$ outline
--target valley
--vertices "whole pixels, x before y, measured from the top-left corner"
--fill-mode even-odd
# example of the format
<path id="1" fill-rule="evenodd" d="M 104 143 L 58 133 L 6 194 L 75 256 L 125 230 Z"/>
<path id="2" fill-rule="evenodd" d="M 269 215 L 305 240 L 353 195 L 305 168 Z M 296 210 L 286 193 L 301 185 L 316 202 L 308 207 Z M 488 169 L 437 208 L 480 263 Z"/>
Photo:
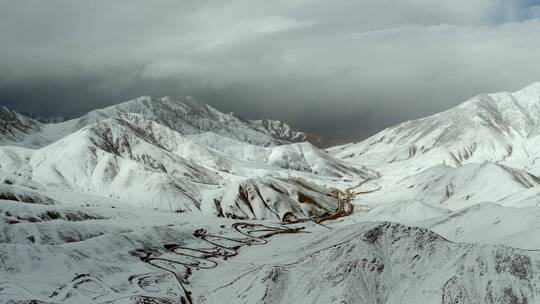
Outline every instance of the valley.
<path id="1" fill-rule="evenodd" d="M 540 124 L 540 85 L 534 84 L 517 92 L 479 95 L 446 112 L 394 126 L 358 143 L 321 149 L 306 141 L 306 134 L 278 121 L 245 119 L 233 113 L 225 114 L 190 97 L 143 97 L 89 113 L 80 118 L 56 124 L 44 124 L 4 107 L 0 113 L 0 302 L 13 303 L 369 303 L 438 303 L 447 304 L 486 303 L 536 303 L 540 301 L 540 244 L 536 236 L 540 230 L 540 169 L 537 165 Z"/>

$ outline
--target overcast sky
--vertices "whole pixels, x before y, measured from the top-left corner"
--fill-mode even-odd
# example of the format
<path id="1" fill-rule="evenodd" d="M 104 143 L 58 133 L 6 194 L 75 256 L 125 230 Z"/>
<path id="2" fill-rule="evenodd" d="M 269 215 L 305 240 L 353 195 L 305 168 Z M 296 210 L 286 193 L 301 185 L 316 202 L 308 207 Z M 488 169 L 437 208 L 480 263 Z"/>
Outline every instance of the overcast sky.
<path id="1" fill-rule="evenodd" d="M 141 95 L 191 95 L 226 112 L 234 111 L 248 118 L 279 118 L 297 127 L 333 136 L 361 138 L 401 121 L 420 117 L 447 109 L 474 95 L 485 92 L 516 90 L 540 79 L 540 1 L 522 0 L 276 0 L 216 1 L 194 0 L 149 1 L 127 0 L 48 0 L 0 0 L 0 104 L 41 115 L 78 115 L 91 109 L 131 99 Z"/>

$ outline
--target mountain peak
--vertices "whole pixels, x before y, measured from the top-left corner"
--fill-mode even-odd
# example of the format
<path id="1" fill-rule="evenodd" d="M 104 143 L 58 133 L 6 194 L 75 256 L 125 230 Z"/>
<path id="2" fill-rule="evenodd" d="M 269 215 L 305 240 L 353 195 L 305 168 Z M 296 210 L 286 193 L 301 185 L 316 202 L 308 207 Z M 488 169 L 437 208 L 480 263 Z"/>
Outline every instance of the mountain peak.
<path id="1" fill-rule="evenodd" d="M 22 139 L 27 135 L 40 131 L 42 127 L 40 123 L 31 118 L 24 115 L 16 111 L 10 109 L 4 106 L 0 106 L 0 142 L 13 141 L 17 141 Z"/>
<path id="2" fill-rule="evenodd" d="M 521 101 L 523 101 L 530 105 L 533 104 L 537 104 L 535 105 L 540 106 L 540 82 L 536 82 L 522 89 L 511 94 L 512 95 L 517 99 Z"/>
<path id="3" fill-rule="evenodd" d="M 195 98 L 191 96 L 170 96 L 156 97 L 147 95 L 143 95 L 134 99 L 110 106 L 106 108 L 97 111 L 110 111 L 116 108 L 126 109 L 135 107 L 140 110 L 145 108 L 149 109 L 156 108 L 160 107 L 164 105 L 168 107 L 180 107 L 185 109 L 189 111 L 195 110 L 206 109 L 208 106 L 204 103 L 199 101 Z"/>
<path id="4" fill-rule="evenodd" d="M 517 92 L 524 91 L 530 91 L 534 90 L 535 91 L 540 92 L 540 81 L 536 81 L 522 89 Z"/>
<path id="5" fill-rule="evenodd" d="M 191 135 L 209 132 L 213 132 L 219 135 L 260 146 L 275 146 L 293 142 L 312 141 L 312 137 L 308 137 L 304 132 L 292 128 L 285 123 L 269 119 L 261 120 L 248 120 L 233 112 L 225 113 L 191 96 L 169 96 L 157 97 L 145 95 L 100 109 L 93 110 L 79 118 L 55 123 L 51 121 L 43 125 L 37 122 L 27 129 L 33 129 L 40 141 L 30 140 L 37 142 L 31 146 L 41 147 L 85 127 L 115 116 L 119 114 L 132 113 L 140 114 L 147 119 L 152 120 L 184 135 Z M 3 121 L 12 121 L 15 119 L 6 119 L 12 111 L 3 107 L 0 110 L 0 128 Z M 10 136 L 14 142 L 21 142 L 21 145 L 26 146 L 27 132 L 23 132 L 20 136 Z M 314 145 L 322 146 L 321 140 L 313 140 Z M 4 137 L 0 136 L 0 143 L 9 141 Z M 6 124 L 9 130 L 14 128 L 10 125 Z M 1 118 L 3 112 L 5 120 Z"/>
<path id="6" fill-rule="evenodd" d="M 393 163 L 418 158 L 415 170 L 438 164 L 449 164 L 453 166 L 459 166 L 471 162 L 493 161 L 491 162 L 509 161 L 523 155 L 528 157 L 535 152 L 533 148 L 540 137 L 540 82 L 536 82 L 516 92 L 502 92 L 478 95 L 449 110 L 416 120 L 405 122 L 384 130 L 360 143 L 332 150 L 343 158 L 351 158 L 368 164 L 372 162 L 379 163 Z"/>
<path id="7" fill-rule="evenodd" d="M 153 99 L 158 101 L 165 102 L 176 103 L 180 103 L 196 107 L 201 107 L 206 106 L 206 104 L 202 102 L 191 96 L 163 96 L 165 97 L 153 98 Z"/>
<path id="8" fill-rule="evenodd" d="M 469 99 L 454 108 L 447 110 L 451 111 L 455 109 L 462 108 L 494 106 L 501 108 L 512 106 L 522 107 L 523 111 L 527 111 L 536 104 L 540 107 L 540 82 L 535 82 L 519 90 L 512 92 L 504 91 L 493 93 L 486 93 L 480 94 Z M 434 115 L 440 115 L 440 113 Z"/>

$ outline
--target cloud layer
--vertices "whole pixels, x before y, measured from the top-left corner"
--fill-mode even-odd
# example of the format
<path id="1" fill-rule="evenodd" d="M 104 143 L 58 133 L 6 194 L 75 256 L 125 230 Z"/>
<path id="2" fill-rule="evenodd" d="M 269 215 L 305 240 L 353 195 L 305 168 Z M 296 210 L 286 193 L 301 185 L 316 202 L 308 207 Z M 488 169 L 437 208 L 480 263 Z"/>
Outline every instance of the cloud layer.
<path id="1" fill-rule="evenodd" d="M 361 138 L 400 121 L 415 118 L 446 109 L 478 93 L 503 90 L 515 90 L 540 79 L 540 62 L 537 55 L 540 48 L 540 7 L 538 1 L 468 0 L 445 1 L 433 0 L 371 0 L 207 1 L 201 0 L 142 1 L 0 0 L 0 103 L 22 110 L 52 115 L 76 115 L 85 111 L 142 95 L 192 95 L 225 111 L 234 111 L 252 118 L 270 117 L 285 120 L 297 127 L 338 137 Z"/>

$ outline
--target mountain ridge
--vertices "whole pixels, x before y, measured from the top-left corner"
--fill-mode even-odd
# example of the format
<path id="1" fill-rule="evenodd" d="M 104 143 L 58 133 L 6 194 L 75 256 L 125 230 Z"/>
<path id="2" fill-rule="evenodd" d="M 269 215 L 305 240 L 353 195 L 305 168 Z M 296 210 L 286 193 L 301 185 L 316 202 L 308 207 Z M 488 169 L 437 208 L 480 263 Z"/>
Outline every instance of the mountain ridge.
<path id="1" fill-rule="evenodd" d="M 241 141 L 262 146 L 272 146 L 285 144 L 293 142 L 303 142 L 315 137 L 310 135 L 309 137 L 302 131 L 294 129 L 284 122 L 269 119 L 257 120 L 248 120 L 234 113 L 223 113 L 209 105 L 201 102 L 190 96 L 173 97 L 169 96 L 157 98 L 149 96 L 143 96 L 104 108 L 91 111 L 78 118 L 56 123 L 45 124 L 36 121 L 20 113 L 4 108 L 3 112 L 15 113 L 28 124 L 32 123 L 22 133 L 15 129 L 15 125 L 8 124 L 6 115 L 0 116 L 0 124 L 13 130 L 6 130 L 2 133 L 18 132 L 19 136 L 8 138 L 0 138 L 0 143 L 32 147 L 41 147 L 57 140 L 86 126 L 111 117 L 118 114 L 129 113 L 140 114 L 185 135 L 199 134 L 205 132 L 212 132 Z M 320 140 L 313 140 L 314 145 L 321 145 L 325 143 Z M 1 118 L 6 117 L 6 122 Z"/>
<path id="2" fill-rule="evenodd" d="M 322 214 L 336 208 L 336 199 L 331 196 L 329 187 L 307 181 L 298 183 L 298 179 L 330 179 L 341 177 L 365 179 L 374 174 L 367 169 L 351 167 L 307 143 L 302 143 L 269 147 L 252 145 L 231 139 L 219 140 L 222 136 L 211 137 L 210 142 L 218 141 L 218 146 L 230 146 L 229 150 L 219 150 L 200 140 L 199 135 L 185 136 L 140 114 L 123 113 L 87 126 L 51 144 L 36 150 L 12 147 L 0 147 L 0 169 L 9 176 L 16 176 L 54 188 L 92 193 L 129 202 L 135 206 L 159 208 L 163 210 L 200 211 L 205 214 L 239 218 L 263 219 L 290 213 L 299 218 L 304 218 L 311 214 Z M 301 196 L 311 197 L 319 203 L 313 205 L 301 203 Z M 249 197 L 241 193 L 250 192 Z"/>
<path id="3" fill-rule="evenodd" d="M 253 123 L 234 114 L 215 111 L 195 101 L 145 97 L 120 106 L 94 111 L 79 119 L 52 125 L 35 124 L 14 114 L 4 115 L 28 142 L 41 136 L 55 141 L 38 148 L 0 146 L 0 270 L 0 298 L 10 303 L 44 302 L 67 303 L 179 303 L 191 297 L 198 303 L 415 303 L 469 304 L 474 303 L 536 303 L 540 295 L 540 243 L 536 237 L 540 229 L 540 180 L 535 174 L 540 136 L 536 135 L 536 98 L 540 91 L 533 87 L 520 93 L 481 94 L 456 109 L 388 129 L 364 143 L 321 150 L 306 142 L 279 144 L 275 137 L 294 139 L 291 127 L 280 122 L 264 121 Z M 351 197 L 348 216 L 321 224 L 312 219 L 338 212 L 344 207 L 341 196 Z M 283 223 L 298 218 L 300 223 Z"/>
<path id="4" fill-rule="evenodd" d="M 435 164 L 442 164 L 457 166 L 471 162 L 507 162 L 512 166 L 523 168 L 531 164 L 515 164 L 532 156 L 535 160 L 540 154 L 534 147 L 540 139 L 540 83 L 535 83 L 515 92 L 502 92 L 490 94 L 480 94 L 451 109 L 426 117 L 401 123 L 381 131 L 365 140 L 357 143 L 353 143 L 328 149 L 334 156 L 352 161 L 375 165 L 397 163 L 410 160 L 419 163 L 411 167 L 423 169 Z M 535 166 L 525 168 L 540 172 L 540 168 Z M 423 160 L 427 165 L 420 164 Z"/>

